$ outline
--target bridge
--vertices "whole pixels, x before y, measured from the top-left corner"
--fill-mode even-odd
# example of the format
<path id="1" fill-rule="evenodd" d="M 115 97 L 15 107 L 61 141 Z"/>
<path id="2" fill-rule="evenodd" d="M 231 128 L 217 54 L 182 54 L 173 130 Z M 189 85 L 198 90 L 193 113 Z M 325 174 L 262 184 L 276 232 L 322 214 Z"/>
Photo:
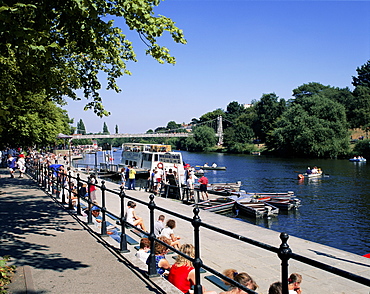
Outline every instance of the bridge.
<path id="1" fill-rule="evenodd" d="M 72 136 L 71 140 L 76 139 L 99 139 L 106 138 L 110 139 L 117 138 L 161 138 L 166 137 L 164 138 L 179 137 L 189 137 L 193 136 L 193 133 L 185 131 L 182 129 L 178 129 L 182 132 L 174 132 L 168 133 L 164 132 L 156 133 L 132 134 L 91 134 L 87 135 L 77 134 Z M 206 125 L 212 127 L 215 131 L 218 138 L 218 145 L 223 145 L 223 121 L 222 116 L 218 116 L 217 118 L 209 121 L 196 124 L 193 126 Z"/>

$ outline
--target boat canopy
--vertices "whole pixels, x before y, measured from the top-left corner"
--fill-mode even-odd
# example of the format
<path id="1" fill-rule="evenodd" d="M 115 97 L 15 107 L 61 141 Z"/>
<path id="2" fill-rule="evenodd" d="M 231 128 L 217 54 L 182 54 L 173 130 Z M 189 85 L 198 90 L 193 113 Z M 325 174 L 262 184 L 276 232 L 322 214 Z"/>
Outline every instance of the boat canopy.
<path id="1" fill-rule="evenodd" d="M 122 146 L 123 151 L 140 152 L 146 151 L 151 152 L 171 152 L 171 145 L 155 144 L 132 143 L 124 143 Z"/>

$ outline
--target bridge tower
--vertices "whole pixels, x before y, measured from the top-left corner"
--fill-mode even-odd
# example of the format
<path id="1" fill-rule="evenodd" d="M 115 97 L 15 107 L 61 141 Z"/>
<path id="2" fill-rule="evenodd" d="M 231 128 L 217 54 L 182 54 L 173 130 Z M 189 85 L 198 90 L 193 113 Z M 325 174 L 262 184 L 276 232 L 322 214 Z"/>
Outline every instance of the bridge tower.
<path id="1" fill-rule="evenodd" d="M 224 145 L 223 144 L 223 130 L 222 121 L 222 117 L 220 114 L 217 119 L 217 132 L 218 142 L 218 146 Z"/>

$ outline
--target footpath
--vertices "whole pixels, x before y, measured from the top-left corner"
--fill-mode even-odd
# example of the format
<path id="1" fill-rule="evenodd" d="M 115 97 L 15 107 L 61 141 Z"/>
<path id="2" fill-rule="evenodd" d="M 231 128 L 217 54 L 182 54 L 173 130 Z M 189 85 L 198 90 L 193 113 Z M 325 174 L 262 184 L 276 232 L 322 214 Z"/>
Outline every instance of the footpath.
<path id="1" fill-rule="evenodd" d="M 160 289 L 150 280 L 145 278 L 141 272 L 129 263 L 100 237 L 92 231 L 88 229 L 86 225 L 73 215 L 69 214 L 65 208 L 48 196 L 30 178 L 10 178 L 6 169 L 0 169 L 0 207 L 1 239 L 0 256 L 10 255 L 12 264 L 17 265 L 17 272 L 12 282 L 9 286 L 9 293 L 17 294 L 62 293 L 130 293 L 134 294 L 147 293 L 167 293 Z"/>
<path id="2" fill-rule="evenodd" d="M 61 204 L 38 187 L 33 180 L 26 178 L 18 178 L 10 179 L 5 169 L 0 169 L 0 206 L 1 240 L 0 255 L 9 254 L 20 270 L 17 276 L 18 281 L 11 286 L 12 293 L 130 293 L 180 293 L 161 278 L 147 279 L 140 269 L 145 269 L 134 256 L 137 243 L 128 245 L 129 253 L 118 254 L 119 243 L 109 237 L 100 238 L 96 227 L 86 225 L 85 219 L 69 213 Z M 220 272 L 231 267 L 239 272 L 246 272 L 254 278 L 259 286 L 258 293 L 266 294 L 270 284 L 281 279 L 280 259 L 273 253 L 201 227 L 201 256 L 204 263 Z M 301 255 L 370 279 L 370 259 L 310 241 L 290 236 L 288 243 L 293 252 Z M 302 293 L 307 294 L 325 293 L 334 294 L 370 294 L 370 288 L 291 259 L 289 263 L 289 273 L 297 272 L 303 275 Z M 200 211 L 201 221 L 275 247 L 279 247 L 281 242 L 279 237 L 280 233 L 207 211 Z M 193 208 L 173 199 L 155 197 L 156 205 L 189 217 L 193 217 Z M 191 224 L 166 214 L 166 220 L 172 218 L 176 220 L 175 234 L 181 236 L 181 243 L 193 243 L 193 229 Z M 106 193 L 106 208 L 114 214 L 119 215 L 120 201 L 117 195 Z M 223 290 L 206 279 L 211 273 L 201 273 L 202 285 L 208 290 L 213 290 L 219 293 Z M 145 225 L 149 224 L 148 207 L 139 203 L 135 212 L 144 219 Z M 138 191 L 127 191 L 127 195 L 145 202 L 149 202 L 149 193 Z M 119 185 L 106 181 L 106 188 L 119 191 Z M 129 230 L 125 231 L 133 239 L 139 242 L 139 238 Z M 165 256 L 170 263 L 175 263 L 172 255 Z M 98 193 L 98 203 L 102 203 L 100 193 Z M 155 217 L 162 213 L 155 211 Z M 14 289 L 19 284 L 20 290 Z M 86 175 L 82 174 L 81 178 L 85 179 Z"/>

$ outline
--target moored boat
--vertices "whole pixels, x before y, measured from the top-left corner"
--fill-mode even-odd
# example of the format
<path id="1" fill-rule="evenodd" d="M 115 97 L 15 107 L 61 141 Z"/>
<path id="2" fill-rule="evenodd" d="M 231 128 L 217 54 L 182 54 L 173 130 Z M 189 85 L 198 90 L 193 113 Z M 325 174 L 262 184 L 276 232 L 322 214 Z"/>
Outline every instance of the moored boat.
<path id="1" fill-rule="evenodd" d="M 206 200 L 192 205 L 196 206 L 201 209 L 217 213 L 225 213 L 230 212 L 233 208 L 236 202 L 235 200 L 230 199 L 226 197 L 219 197 L 215 199 L 212 199 Z"/>
<path id="2" fill-rule="evenodd" d="M 226 167 L 224 166 L 199 166 L 201 169 L 206 170 L 226 170 Z"/>
<path id="3" fill-rule="evenodd" d="M 183 164 L 182 155 L 180 152 L 175 152 L 171 151 L 171 145 L 155 144 L 129 143 L 124 143 L 122 146 L 121 165 L 125 166 L 134 166 L 137 173 L 144 172 L 149 176 L 149 171 L 152 171 L 156 167 L 165 171 L 171 169 L 176 173 L 177 177 L 177 183 L 180 184 L 184 182 L 184 168 Z"/>
<path id="4" fill-rule="evenodd" d="M 268 203 L 261 201 L 254 201 L 238 200 L 240 201 L 236 201 L 236 210 L 237 214 L 242 214 L 246 215 L 250 217 L 258 218 L 269 217 L 277 216 L 279 212 L 279 208 L 276 207 Z"/>

